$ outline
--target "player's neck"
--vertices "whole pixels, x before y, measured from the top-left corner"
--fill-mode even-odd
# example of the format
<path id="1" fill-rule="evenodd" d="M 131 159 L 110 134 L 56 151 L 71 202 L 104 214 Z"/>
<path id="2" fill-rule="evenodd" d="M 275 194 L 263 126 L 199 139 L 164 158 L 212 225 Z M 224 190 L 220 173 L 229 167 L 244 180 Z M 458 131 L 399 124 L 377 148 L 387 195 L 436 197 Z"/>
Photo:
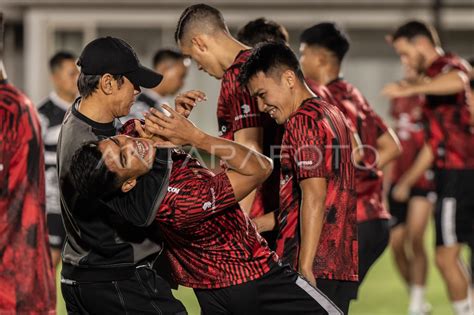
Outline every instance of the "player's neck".
<path id="1" fill-rule="evenodd" d="M 320 77 L 318 84 L 325 85 L 335 80 L 339 77 L 340 71 L 340 66 L 338 65 L 328 65 L 323 69 L 321 70 Z"/>
<path id="2" fill-rule="evenodd" d="M 440 56 L 444 55 L 444 52 L 441 47 L 433 47 L 433 48 L 426 51 L 424 58 L 425 56 L 425 67 L 426 69 L 432 65 Z"/>
<path id="3" fill-rule="evenodd" d="M 59 98 L 67 102 L 68 103 L 73 103 L 76 98 L 76 95 L 65 92 L 58 89 L 55 91 Z"/>
<path id="4" fill-rule="evenodd" d="M 251 48 L 239 42 L 235 39 L 229 35 L 223 37 L 222 43 L 222 47 L 226 47 L 222 50 L 222 54 L 220 59 L 222 68 L 224 71 L 228 69 L 234 62 L 237 56 L 240 52 L 240 51 L 249 49 Z"/>
<path id="5" fill-rule="evenodd" d="M 293 112 L 297 110 L 301 106 L 304 101 L 311 98 L 316 97 L 316 96 L 306 84 L 300 84 L 295 90 L 293 106 L 292 105 Z"/>
<path id="6" fill-rule="evenodd" d="M 81 114 L 94 121 L 100 123 L 108 123 L 113 122 L 114 118 L 115 118 L 112 112 L 108 108 L 103 105 L 107 103 L 100 100 L 100 96 L 94 95 L 96 96 L 90 96 L 86 99 L 82 99 L 77 109 Z"/>

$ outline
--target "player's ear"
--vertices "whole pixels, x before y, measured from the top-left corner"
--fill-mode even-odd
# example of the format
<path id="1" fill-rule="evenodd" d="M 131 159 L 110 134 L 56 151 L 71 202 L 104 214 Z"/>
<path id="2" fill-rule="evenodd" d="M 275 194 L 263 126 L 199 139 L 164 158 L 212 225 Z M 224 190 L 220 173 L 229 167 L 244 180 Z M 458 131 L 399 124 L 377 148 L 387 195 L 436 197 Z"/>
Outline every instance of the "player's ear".
<path id="1" fill-rule="evenodd" d="M 204 36 L 198 35 L 191 39 L 192 44 L 195 48 L 201 52 L 203 52 L 207 50 L 207 45 L 203 37 Z"/>
<path id="2" fill-rule="evenodd" d="M 122 192 L 126 193 L 128 192 L 136 186 L 136 182 L 137 182 L 135 178 L 131 179 L 126 180 L 124 183 L 123 183 L 121 188 Z"/>
<path id="3" fill-rule="evenodd" d="M 296 82 L 296 76 L 294 72 L 290 70 L 285 70 L 282 75 L 283 81 L 289 88 L 293 88 Z"/>

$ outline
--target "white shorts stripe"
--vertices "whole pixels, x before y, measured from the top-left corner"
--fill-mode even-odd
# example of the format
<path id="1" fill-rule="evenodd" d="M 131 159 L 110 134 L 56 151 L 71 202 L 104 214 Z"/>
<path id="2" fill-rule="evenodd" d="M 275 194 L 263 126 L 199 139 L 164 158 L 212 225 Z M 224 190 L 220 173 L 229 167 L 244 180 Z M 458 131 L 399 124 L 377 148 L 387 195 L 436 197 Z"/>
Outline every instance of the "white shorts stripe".
<path id="1" fill-rule="evenodd" d="M 445 198 L 442 200 L 441 217 L 441 224 L 443 243 L 446 246 L 450 246 L 454 245 L 458 243 L 456 233 L 456 198 Z"/>
<path id="2" fill-rule="evenodd" d="M 311 285 L 305 280 L 300 277 L 297 277 L 296 284 L 306 292 L 322 307 L 327 311 L 328 315 L 344 315 L 340 309 L 326 296 L 322 292 L 315 288 Z"/>

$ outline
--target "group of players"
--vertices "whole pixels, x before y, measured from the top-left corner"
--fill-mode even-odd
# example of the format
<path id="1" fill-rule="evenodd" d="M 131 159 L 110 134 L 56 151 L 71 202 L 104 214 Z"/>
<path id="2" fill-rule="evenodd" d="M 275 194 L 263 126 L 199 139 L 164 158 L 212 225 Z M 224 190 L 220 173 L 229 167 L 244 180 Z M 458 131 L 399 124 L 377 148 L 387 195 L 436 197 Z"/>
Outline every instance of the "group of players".
<path id="1" fill-rule="evenodd" d="M 234 39 L 218 9 L 199 3 L 185 9 L 178 22 L 174 39 L 182 52 L 160 51 L 154 58 L 155 71 L 142 67 L 130 45 L 113 37 L 98 38 L 85 47 L 75 66 L 75 56 L 60 52 L 49 62 L 57 90 L 39 109 L 45 146 L 48 221 L 53 263 L 58 264 L 62 247 L 62 291 L 69 314 L 155 313 L 166 314 L 186 314 L 184 307 L 170 292 L 177 284 L 193 288 L 204 314 L 348 314 L 350 301 L 357 298 L 358 289 L 370 268 L 387 247 L 390 237 L 398 268 L 410 290 L 409 315 L 421 315 L 429 312 L 425 298 L 427 259 L 422 239 L 434 205 L 436 232 L 436 262 L 445 281 L 456 315 L 474 314 L 466 269 L 459 263 L 461 244 L 472 241 L 473 217 L 474 144 L 473 121 L 469 106 L 469 66 L 456 55 L 442 52 L 435 32 L 426 24 L 415 21 L 402 25 L 387 39 L 399 55 L 406 70 L 405 80 L 385 86 L 384 93 L 393 99 L 392 112 L 396 122 L 394 131 L 378 116 L 359 90 L 341 76 L 341 65 L 350 47 L 349 39 L 337 24 L 326 22 L 312 26 L 301 33 L 299 59 L 288 45 L 288 34 L 283 26 L 262 18 L 246 24 Z M 207 135 L 187 119 L 195 106 L 207 96 L 197 89 L 177 95 L 174 108 L 163 104 L 182 87 L 190 57 L 201 70 L 222 81 L 217 110 L 219 137 Z M 178 147 L 187 144 L 221 158 L 223 171 L 215 174 Z M 52 305 L 44 302 L 54 296 L 53 280 L 35 289 L 35 298 L 27 302 L 47 310 Z M 391 188 L 387 195 L 392 219 L 384 203 L 384 171 Z"/>

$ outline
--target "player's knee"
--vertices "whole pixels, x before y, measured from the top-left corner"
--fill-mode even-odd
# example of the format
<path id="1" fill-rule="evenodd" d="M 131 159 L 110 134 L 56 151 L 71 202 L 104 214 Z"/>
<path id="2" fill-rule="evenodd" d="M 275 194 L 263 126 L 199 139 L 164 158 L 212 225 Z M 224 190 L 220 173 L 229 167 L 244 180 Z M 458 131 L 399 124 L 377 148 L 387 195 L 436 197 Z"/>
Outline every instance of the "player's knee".
<path id="1" fill-rule="evenodd" d="M 422 235 L 415 235 L 410 238 L 410 241 L 412 250 L 415 255 L 422 253 L 424 253 L 425 249 L 424 244 L 424 240 Z"/>
<path id="2" fill-rule="evenodd" d="M 443 249 L 444 248 L 437 248 L 435 255 L 435 261 L 436 265 L 441 272 L 447 271 L 451 268 L 453 267 L 453 262 L 455 265 L 456 261 L 456 260 L 451 251 Z"/>

